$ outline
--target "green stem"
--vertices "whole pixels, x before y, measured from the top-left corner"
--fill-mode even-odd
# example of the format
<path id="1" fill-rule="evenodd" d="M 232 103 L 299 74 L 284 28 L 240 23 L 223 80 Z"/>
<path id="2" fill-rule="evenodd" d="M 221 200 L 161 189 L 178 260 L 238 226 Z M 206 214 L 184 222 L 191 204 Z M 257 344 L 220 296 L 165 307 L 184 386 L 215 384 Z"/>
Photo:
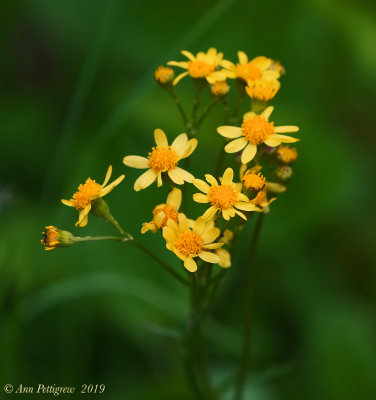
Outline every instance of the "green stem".
<path id="1" fill-rule="evenodd" d="M 185 112 L 180 100 L 177 95 L 174 91 L 172 87 L 166 87 L 167 92 L 168 92 L 173 99 L 180 113 L 184 123 L 187 128 L 188 125 L 188 119 Z"/>
<path id="2" fill-rule="evenodd" d="M 125 239 L 124 237 L 112 236 L 99 236 L 95 237 L 91 236 L 86 236 L 84 237 L 74 237 L 74 242 L 81 242 L 92 241 L 105 240 L 109 240 L 126 241 L 123 239 Z"/>
<path id="3" fill-rule="evenodd" d="M 246 277 L 245 307 L 244 308 L 246 314 L 245 317 L 244 333 L 242 351 L 240 362 L 240 367 L 235 390 L 235 400 L 241 400 L 244 395 L 244 388 L 250 360 L 250 355 L 253 314 L 253 281 L 254 265 L 256 249 L 261 229 L 265 214 L 261 212 L 258 217 L 251 241 L 250 247 L 249 260 Z"/>
<path id="4" fill-rule="evenodd" d="M 196 125 L 196 129 L 198 129 L 204 120 L 216 104 L 217 104 L 221 101 L 223 101 L 224 97 L 220 96 L 215 96 L 217 97 L 213 97 L 211 102 L 206 108 L 198 119 Z"/>

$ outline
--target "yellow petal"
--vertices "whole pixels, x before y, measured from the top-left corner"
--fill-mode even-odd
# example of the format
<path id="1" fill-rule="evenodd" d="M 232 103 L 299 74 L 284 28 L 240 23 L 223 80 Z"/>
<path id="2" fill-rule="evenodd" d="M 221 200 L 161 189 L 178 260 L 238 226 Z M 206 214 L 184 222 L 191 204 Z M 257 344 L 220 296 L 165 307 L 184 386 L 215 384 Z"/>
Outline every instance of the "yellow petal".
<path id="1" fill-rule="evenodd" d="M 174 169 L 168 171 L 168 175 L 172 181 L 176 184 L 180 185 L 184 184 L 184 180 L 180 174 L 175 170 L 178 168 L 174 168 Z"/>
<path id="2" fill-rule="evenodd" d="M 73 203 L 69 200 L 70 201 L 63 199 L 61 199 L 61 202 L 65 205 L 69 206 L 70 207 L 74 207 Z"/>
<path id="3" fill-rule="evenodd" d="M 110 178 L 112 173 L 112 166 L 111 164 L 108 168 L 104 181 L 102 184 L 102 188 L 103 187 L 106 185 Z"/>
<path id="4" fill-rule="evenodd" d="M 255 205 L 251 203 L 241 202 L 237 202 L 235 205 L 236 208 L 241 210 L 248 211 L 255 211 L 259 210 Z"/>
<path id="5" fill-rule="evenodd" d="M 186 61 L 179 62 L 175 61 L 170 61 L 166 64 L 173 66 L 175 66 L 186 69 L 188 68 L 188 62 Z M 188 73 L 187 71 L 186 75 Z"/>
<path id="6" fill-rule="evenodd" d="M 227 144 L 224 149 L 227 153 L 233 153 L 237 152 L 241 150 L 247 145 L 248 141 L 243 137 L 236 139 Z"/>
<path id="7" fill-rule="evenodd" d="M 246 216 L 241 212 L 235 209 L 234 208 L 235 213 L 241 217 L 242 219 L 247 220 Z"/>
<path id="8" fill-rule="evenodd" d="M 90 211 L 91 207 L 91 203 L 89 203 L 84 209 L 79 212 L 79 218 L 75 225 L 76 226 L 78 226 L 83 227 L 87 225 L 88 219 L 88 214 Z"/>
<path id="9" fill-rule="evenodd" d="M 204 247 L 206 249 L 217 249 L 223 246 L 225 244 L 222 242 L 217 242 L 219 243 L 215 243 L 205 244 Z"/>
<path id="10" fill-rule="evenodd" d="M 175 87 L 179 81 L 187 75 L 188 75 L 188 71 L 186 72 L 185 72 L 179 75 L 174 79 L 173 84 Z"/>
<path id="11" fill-rule="evenodd" d="M 127 156 L 123 158 L 123 163 L 128 166 L 134 168 L 140 169 L 144 169 L 149 168 L 149 164 L 148 166 L 149 161 L 147 158 L 138 156 Z"/>
<path id="12" fill-rule="evenodd" d="M 194 55 L 190 52 L 185 50 L 182 50 L 181 53 L 182 54 L 187 57 L 190 61 L 194 61 L 195 59 Z"/>
<path id="13" fill-rule="evenodd" d="M 218 186 L 218 182 L 217 181 L 213 176 L 209 174 L 205 174 L 205 177 L 207 181 L 208 182 L 213 186 Z"/>
<path id="14" fill-rule="evenodd" d="M 248 62 L 248 57 L 245 52 L 241 51 L 238 51 L 237 53 L 240 65 L 241 64 L 247 64 Z"/>
<path id="15" fill-rule="evenodd" d="M 214 242 L 216 238 L 220 235 L 220 229 L 215 227 L 212 227 L 204 232 L 202 235 L 202 237 L 204 240 L 205 245 L 209 243 L 210 243 Z"/>
<path id="16" fill-rule="evenodd" d="M 295 126 L 278 126 L 280 127 L 275 127 L 274 131 L 276 132 L 274 133 L 288 133 L 295 132 L 299 131 L 299 127 Z"/>
<path id="17" fill-rule="evenodd" d="M 100 197 L 103 197 L 113 190 L 116 186 L 120 184 L 125 177 L 124 173 L 123 175 L 120 176 L 114 181 L 106 187 L 102 188 L 100 192 Z"/>
<path id="18" fill-rule="evenodd" d="M 280 145 L 281 143 L 281 141 L 278 134 L 272 134 L 263 142 L 270 147 L 275 147 Z"/>
<path id="19" fill-rule="evenodd" d="M 269 119 L 269 118 L 272 113 L 274 109 L 274 107 L 272 106 L 270 106 L 266 108 L 260 115 L 267 119 Z"/>
<path id="20" fill-rule="evenodd" d="M 178 215 L 179 227 L 180 232 L 184 232 L 188 230 L 189 229 L 189 225 L 187 217 L 182 213 Z"/>
<path id="21" fill-rule="evenodd" d="M 175 167 L 174 170 L 176 174 L 179 174 L 182 179 L 187 182 L 190 183 L 195 179 L 193 175 L 187 171 L 181 168 L 177 167 Z"/>
<path id="22" fill-rule="evenodd" d="M 144 173 L 135 181 L 134 188 L 135 191 L 140 191 L 138 190 L 144 189 L 149 186 L 156 180 L 157 176 L 157 175 L 153 170 L 149 169 Z"/>
<path id="23" fill-rule="evenodd" d="M 177 188 L 173 188 L 171 192 L 169 194 L 167 198 L 166 204 L 178 210 L 181 204 L 182 198 L 182 194 L 181 190 Z"/>
<path id="24" fill-rule="evenodd" d="M 192 257 L 187 257 L 184 262 L 184 267 L 190 272 L 196 272 L 197 270 L 197 265 L 195 261 L 194 261 Z"/>
<path id="25" fill-rule="evenodd" d="M 202 203 L 209 203 L 208 196 L 202 193 L 196 193 L 193 195 L 193 199 L 195 202 Z"/>
<path id="26" fill-rule="evenodd" d="M 168 141 L 166 136 L 164 132 L 160 129 L 155 129 L 154 132 L 154 136 L 155 142 L 158 147 L 167 147 L 168 145 Z"/>
<path id="27" fill-rule="evenodd" d="M 229 268 L 231 265 L 231 258 L 230 254 L 227 250 L 223 249 L 218 249 L 216 252 L 219 258 L 219 265 L 223 268 Z"/>
<path id="28" fill-rule="evenodd" d="M 251 118 L 255 116 L 256 115 L 255 112 L 251 111 L 246 113 L 243 115 L 243 120 L 246 120 Z"/>
<path id="29" fill-rule="evenodd" d="M 285 135 L 276 134 L 282 143 L 294 143 L 299 141 L 300 139 L 295 138 Z"/>
<path id="30" fill-rule="evenodd" d="M 226 184 L 225 185 L 232 183 L 234 175 L 233 170 L 232 168 L 227 168 L 224 173 L 223 176 L 222 180 L 222 184 Z"/>
<path id="31" fill-rule="evenodd" d="M 240 127 L 228 126 L 221 126 L 217 128 L 217 132 L 221 135 L 227 138 L 237 138 L 241 136 L 242 135 L 242 131 Z"/>
<path id="32" fill-rule="evenodd" d="M 208 184 L 202 180 L 198 179 L 194 179 L 192 182 L 199 190 L 206 194 L 207 194 L 210 188 Z"/>
<path id="33" fill-rule="evenodd" d="M 243 164 L 247 164 L 248 163 L 253 159 L 256 154 L 257 150 L 257 146 L 253 144 L 249 143 L 245 149 L 244 149 L 241 157 L 241 161 Z"/>
<path id="34" fill-rule="evenodd" d="M 171 145 L 172 148 L 176 151 L 180 158 L 186 149 L 186 145 L 188 140 L 186 133 L 182 133 L 175 138 Z"/>
<path id="35" fill-rule="evenodd" d="M 224 219 L 228 221 L 231 218 L 235 216 L 235 212 L 234 209 L 230 208 L 232 209 L 226 209 L 222 210 L 222 215 Z"/>
<path id="36" fill-rule="evenodd" d="M 161 187 L 163 183 L 162 178 L 162 174 L 160 171 L 157 175 L 157 186 L 160 187 Z"/>
<path id="37" fill-rule="evenodd" d="M 174 230 L 167 226 L 165 226 L 162 231 L 163 236 L 166 241 L 170 242 L 174 242 L 176 238 L 176 234 L 175 234 Z"/>
<path id="38" fill-rule="evenodd" d="M 181 158 L 185 158 L 191 155 L 196 148 L 198 143 L 197 139 L 190 139 L 187 144 L 186 147 L 186 148 L 181 157 Z"/>
<path id="39" fill-rule="evenodd" d="M 207 221 L 211 220 L 214 216 L 217 210 L 215 207 L 211 206 L 202 216 L 201 218 L 205 221 Z"/>
<path id="40" fill-rule="evenodd" d="M 202 251 L 198 253 L 198 256 L 203 260 L 210 263 L 218 263 L 219 261 L 219 257 L 215 254 L 210 252 L 204 251 Z"/>

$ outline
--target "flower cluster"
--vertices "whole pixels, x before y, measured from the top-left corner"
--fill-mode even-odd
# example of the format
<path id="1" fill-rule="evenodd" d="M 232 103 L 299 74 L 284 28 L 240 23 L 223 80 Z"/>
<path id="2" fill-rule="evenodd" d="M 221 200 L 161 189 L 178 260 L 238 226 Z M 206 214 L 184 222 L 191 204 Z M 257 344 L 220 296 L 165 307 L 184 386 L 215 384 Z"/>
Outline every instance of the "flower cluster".
<path id="1" fill-rule="evenodd" d="M 151 221 L 142 223 L 141 234 L 161 232 L 167 248 L 179 258 L 188 271 L 195 272 L 198 268 L 198 261 L 219 265 L 224 268 L 231 266 L 231 245 L 248 219 L 258 213 L 269 213 L 271 204 L 279 194 L 286 190 L 286 185 L 292 175 L 292 164 L 297 160 L 297 150 L 289 145 L 299 140 L 285 134 L 299 131 L 298 127 L 290 125 L 277 125 L 271 118 L 274 107 L 269 104 L 280 89 L 280 79 L 285 70 L 278 61 L 262 56 L 251 59 L 242 51 L 238 51 L 238 61 L 234 62 L 224 59 L 224 54 L 211 47 L 207 52 L 200 51 L 195 55 L 188 51 L 181 51 L 186 61 L 169 61 L 166 66 L 158 66 L 153 77 L 174 99 L 182 116 L 186 131 L 168 139 L 163 129 L 154 129 L 154 144 L 142 155 L 126 155 L 122 162 L 128 167 L 146 170 L 135 181 L 133 189 L 137 192 L 147 188 L 155 182 L 157 187 L 167 186 L 171 187 L 166 199 L 153 207 Z M 110 213 L 109 208 L 103 197 L 115 188 L 124 178 L 124 174 L 108 185 L 112 170 L 110 165 L 102 185 L 90 178 L 80 185 L 70 200 L 62 200 L 63 204 L 74 208 L 80 213 L 76 226 L 83 227 L 87 225 L 89 213 L 107 220 L 128 240 L 133 237 L 124 231 Z M 213 129 L 202 133 L 220 141 L 221 136 L 226 139 L 214 173 L 215 167 L 209 163 L 201 164 L 205 168 L 203 177 L 194 176 L 190 168 L 190 160 L 195 154 L 198 143 L 197 135 L 200 125 L 215 105 L 222 102 L 228 118 Z M 42 242 L 47 251 L 85 240 L 76 238 L 68 232 L 49 226 L 44 233 Z M 176 85 L 188 75 L 194 83 L 196 95 L 190 119 L 175 91 Z M 193 194 L 193 201 L 201 204 L 201 212 L 192 219 L 187 204 L 187 187 L 191 184 L 200 191 Z M 228 95 L 231 80 L 237 80 L 237 98 L 231 113 Z M 202 113 L 199 117 L 201 94 L 207 89 L 212 102 L 204 108 L 201 104 Z M 176 76 L 172 66 L 186 70 Z M 244 99 L 248 97 L 251 105 L 244 110 Z M 234 155 L 226 159 L 225 153 Z"/>

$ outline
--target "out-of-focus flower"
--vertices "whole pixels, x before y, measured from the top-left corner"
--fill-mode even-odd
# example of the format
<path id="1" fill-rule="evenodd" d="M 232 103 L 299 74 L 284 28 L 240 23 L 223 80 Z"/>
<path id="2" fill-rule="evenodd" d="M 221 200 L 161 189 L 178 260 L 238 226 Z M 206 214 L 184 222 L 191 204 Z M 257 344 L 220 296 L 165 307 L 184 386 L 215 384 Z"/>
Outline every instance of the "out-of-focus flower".
<path id="1" fill-rule="evenodd" d="M 46 226 L 44 231 L 42 232 L 42 236 L 41 243 L 44 247 L 46 251 L 50 251 L 55 249 L 59 247 L 67 247 L 74 244 L 73 238 L 74 238 L 72 234 L 68 231 L 61 230 L 54 226 Z"/>
<path id="2" fill-rule="evenodd" d="M 178 223 L 178 211 L 181 204 L 182 198 L 182 194 L 181 190 L 177 188 L 173 188 L 169 194 L 167 198 L 166 203 L 160 204 L 155 207 L 153 211 L 153 220 L 147 223 L 143 223 L 142 226 L 141 233 L 146 233 L 147 231 L 151 231 L 155 234 L 159 228 L 160 229 L 166 226 L 168 220 L 171 219 Z"/>
<path id="3" fill-rule="evenodd" d="M 279 146 L 282 143 L 292 143 L 300 140 L 286 135 L 282 135 L 279 133 L 295 132 L 300 129 L 296 126 L 283 126 L 275 127 L 273 122 L 269 122 L 269 118 L 273 110 L 273 106 L 268 106 L 262 113 L 258 115 L 253 112 L 245 113 L 241 127 L 227 126 L 221 126 L 217 128 L 217 132 L 226 138 L 235 139 L 225 146 L 225 151 L 228 153 L 234 153 L 242 150 L 241 161 L 244 165 L 252 160 L 256 154 L 257 150 L 257 146 L 263 143 L 271 147 Z"/>
<path id="4" fill-rule="evenodd" d="M 216 96 L 224 96 L 229 92 L 230 88 L 230 87 L 225 79 L 224 81 L 218 81 L 211 85 L 211 92 Z"/>
<path id="5" fill-rule="evenodd" d="M 277 150 L 277 156 L 278 160 L 285 164 L 292 164 L 297 160 L 298 154 L 296 149 L 288 146 L 280 146 Z"/>
<path id="6" fill-rule="evenodd" d="M 277 93 L 280 87 L 280 82 L 277 80 L 258 79 L 254 80 L 247 81 L 246 91 L 250 98 L 262 102 L 267 102 L 273 99 Z"/>
<path id="7" fill-rule="evenodd" d="M 75 225 L 82 227 L 86 226 L 88 221 L 88 215 L 92 207 L 94 201 L 98 199 L 103 197 L 113 190 L 124 179 L 125 175 L 122 175 L 110 184 L 106 186 L 111 176 L 112 172 L 112 166 L 110 165 L 108 169 L 106 174 L 105 179 L 102 185 L 98 184 L 95 180 L 88 178 L 84 184 L 80 184 L 77 190 L 70 201 L 62 199 L 62 203 L 68 206 L 76 208 L 79 212 L 79 218 Z"/>
<path id="8" fill-rule="evenodd" d="M 263 190 L 259 191 L 254 199 L 250 200 L 250 202 L 256 206 L 261 208 L 264 213 L 269 213 L 270 209 L 269 208 L 270 203 L 271 203 L 277 199 L 275 198 L 271 198 L 273 199 L 268 200 L 267 195 L 267 191 L 265 187 Z"/>
<path id="9" fill-rule="evenodd" d="M 172 68 L 161 66 L 160 66 L 155 70 L 154 74 L 155 80 L 162 85 L 171 84 L 174 78 L 174 71 Z"/>
<path id="10" fill-rule="evenodd" d="M 241 184 L 237 184 L 233 182 L 233 171 L 231 168 L 227 168 L 221 180 L 221 185 L 217 181 L 212 175 L 206 174 L 205 177 L 210 186 L 202 180 L 196 179 L 192 182 L 202 193 L 197 193 L 193 195 L 194 201 L 201 203 L 210 203 L 210 206 L 207 211 L 203 214 L 202 218 L 207 221 L 213 218 L 217 212 L 222 213 L 223 219 L 228 220 L 237 214 L 242 218 L 246 220 L 246 216 L 238 210 L 249 211 L 259 211 L 257 207 L 250 203 L 248 197 L 241 192 Z"/>
<path id="11" fill-rule="evenodd" d="M 184 77 L 188 75 L 195 79 L 206 79 L 208 83 L 213 84 L 217 81 L 225 81 L 230 74 L 228 70 L 219 69 L 222 65 L 224 61 L 223 58 L 223 53 L 218 53 L 215 48 L 211 48 L 205 53 L 200 51 L 195 57 L 191 52 L 183 50 L 181 53 L 188 58 L 188 61 L 177 62 L 173 61 L 168 62 L 168 65 L 176 66 L 187 70 L 187 71 L 177 76 L 172 84 L 175 85 Z"/>
<path id="12" fill-rule="evenodd" d="M 171 219 L 167 221 L 167 225 L 163 229 L 163 236 L 166 241 L 166 247 L 173 252 L 184 262 L 184 267 L 189 271 L 194 273 L 197 269 L 197 265 L 194 258 L 198 257 L 206 262 L 213 263 L 219 263 L 220 257 L 209 250 L 217 249 L 223 245 L 223 243 L 214 243 L 220 232 L 219 228 L 214 227 L 214 221 L 205 222 L 200 218 L 196 220 L 191 228 L 188 220 L 184 214 L 179 214 L 178 223 Z"/>
<path id="13" fill-rule="evenodd" d="M 198 143 L 196 139 L 188 139 L 187 135 L 183 133 L 176 137 L 170 146 L 165 133 L 160 129 L 155 129 L 154 134 L 156 145 L 149 154 L 147 158 L 139 156 L 128 156 L 124 157 L 123 162 L 127 166 L 140 169 L 149 169 L 137 179 L 134 185 L 134 190 L 137 191 L 147 188 L 157 179 L 157 186 L 162 186 L 162 173 L 167 173 L 170 179 L 175 183 L 181 185 L 185 182 L 190 182 L 194 179 L 193 175 L 177 166 L 179 161 L 191 155 Z"/>
<path id="14" fill-rule="evenodd" d="M 278 179 L 283 182 L 288 182 L 291 178 L 293 173 L 292 168 L 288 165 L 284 165 L 277 167 L 275 174 Z"/>
<path id="15" fill-rule="evenodd" d="M 238 78 L 246 82 L 255 80 L 260 79 L 275 80 L 279 78 L 280 72 L 276 68 L 272 60 L 268 58 L 263 56 L 259 56 L 250 61 L 248 60 L 248 56 L 242 51 L 238 51 L 239 62 L 235 64 L 227 60 L 222 61 L 222 65 L 231 72 L 230 78 Z"/>

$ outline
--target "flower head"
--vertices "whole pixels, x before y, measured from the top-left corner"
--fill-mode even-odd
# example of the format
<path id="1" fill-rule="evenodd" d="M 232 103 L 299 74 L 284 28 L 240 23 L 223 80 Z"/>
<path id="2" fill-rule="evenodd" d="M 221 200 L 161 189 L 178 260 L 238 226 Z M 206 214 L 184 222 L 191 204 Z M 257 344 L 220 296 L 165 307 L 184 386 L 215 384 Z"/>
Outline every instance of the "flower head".
<path id="1" fill-rule="evenodd" d="M 255 80 L 251 80 L 247 82 L 246 91 L 250 98 L 262 102 L 267 102 L 274 98 L 280 88 L 280 84 L 278 80 L 257 79 Z"/>
<path id="2" fill-rule="evenodd" d="M 242 51 L 238 51 L 239 62 L 236 64 L 226 60 L 223 61 L 222 65 L 231 72 L 229 78 L 237 78 L 247 82 L 252 81 L 259 79 L 275 80 L 279 78 L 280 72 L 275 68 L 273 60 L 263 56 L 259 56 L 250 61 L 248 60 L 248 56 Z"/>
<path id="3" fill-rule="evenodd" d="M 268 200 L 267 195 L 267 189 L 265 188 L 260 191 L 259 191 L 254 199 L 250 200 L 251 203 L 258 207 L 260 207 L 265 214 L 270 212 L 269 204 L 276 200 L 276 198 L 272 198 L 271 200 Z"/>
<path id="4" fill-rule="evenodd" d="M 250 170 L 248 170 L 244 175 L 242 178 L 242 182 L 245 189 L 248 190 L 252 191 L 256 193 L 263 189 L 265 186 L 266 179 L 265 178 L 260 172 L 258 173 L 254 171 Z"/>
<path id="5" fill-rule="evenodd" d="M 259 211 L 257 207 L 250 203 L 248 197 L 241 192 L 241 184 L 237 184 L 233 182 L 233 171 L 231 168 L 227 168 L 219 184 L 213 176 L 208 174 L 205 177 L 210 186 L 202 180 L 196 179 L 192 182 L 197 188 L 203 192 L 194 194 L 193 197 L 194 201 L 201 203 L 210 203 L 208 210 L 204 213 L 202 217 L 204 221 L 212 219 L 217 212 L 222 213 L 223 219 L 228 220 L 236 214 L 246 220 L 246 216 L 238 210 L 251 211 Z"/>
<path id="6" fill-rule="evenodd" d="M 187 134 L 183 133 L 176 137 L 176 139 L 169 146 L 165 133 L 160 129 L 155 129 L 154 134 L 156 145 L 149 154 L 147 158 L 138 156 L 128 156 L 124 157 L 123 162 L 127 166 L 140 169 L 149 169 L 137 179 L 134 185 L 134 190 L 138 191 L 149 186 L 157 179 L 157 186 L 162 186 L 162 173 L 167 173 L 170 179 L 175 183 L 180 185 L 185 182 L 191 182 L 194 178 L 192 174 L 178 167 L 178 162 L 183 159 L 191 155 L 197 146 L 197 139 L 192 139 L 188 140 Z"/>
<path id="7" fill-rule="evenodd" d="M 177 223 L 179 214 L 178 211 L 181 204 L 182 196 L 181 190 L 177 188 L 173 188 L 169 194 L 166 203 L 160 204 L 155 207 L 153 211 L 153 220 L 148 223 L 143 223 L 141 233 L 146 233 L 147 231 L 151 231 L 154 233 L 156 233 L 158 229 L 164 228 L 167 224 L 168 220 L 172 219 Z"/>
<path id="8" fill-rule="evenodd" d="M 184 262 L 184 267 L 189 271 L 194 273 L 197 269 L 197 265 L 194 258 L 199 257 L 203 260 L 210 263 L 219 263 L 220 258 L 209 250 L 217 249 L 223 245 L 223 243 L 213 243 L 220 233 L 219 229 L 215 227 L 213 221 L 206 222 L 201 218 L 197 219 L 191 228 L 188 220 L 184 214 L 180 214 L 176 223 L 173 219 L 168 220 L 167 225 L 163 229 L 163 236 L 166 241 L 166 247 L 173 252 Z"/>
<path id="9" fill-rule="evenodd" d="M 47 252 L 55 249 L 59 247 L 67 247 L 74 244 L 73 236 L 70 232 L 61 230 L 53 226 L 46 226 L 44 231 L 42 233 L 42 237 L 41 242 Z"/>
<path id="10" fill-rule="evenodd" d="M 174 78 L 174 72 L 172 68 L 161 66 L 160 66 L 155 70 L 154 74 L 155 80 L 162 85 L 171 84 Z"/>
<path id="11" fill-rule="evenodd" d="M 205 53 L 200 51 L 195 57 L 191 52 L 183 50 L 181 53 L 188 58 L 188 61 L 179 62 L 173 61 L 168 62 L 168 65 L 176 66 L 187 70 L 187 71 L 177 76 L 172 84 L 175 85 L 184 77 L 188 75 L 195 79 L 206 79 L 208 83 L 213 84 L 217 81 L 225 81 L 229 75 L 229 71 L 220 69 L 223 63 L 223 53 L 218 53 L 215 48 L 211 48 Z"/>
<path id="12" fill-rule="evenodd" d="M 263 143 L 271 147 L 279 146 L 282 143 L 292 143 L 300 140 L 286 135 L 282 135 L 279 133 L 295 132 L 299 130 L 299 128 L 295 126 L 283 126 L 275 127 L 273 122 L 269 122 L 269 118 L 273 110 L 273 106 L 269 106 L 260 115 L 250 112 L 245 114 L 241 127 L 227 126 L 221 126 L 216 129 L 218 133 L 226 138 L 235 139 L 225 146 L 225 151 L 228 153 L 234 153 L 242 150 L 241 161 L 244 165 L 252 160 L 256 154 L 257 150 L 257 146 Z"/>
<path id="13" fill-rule="evenodd" d="M 277 156 L 278 160 L 285 164 L 292 164 L 297 160 L 298 154 L 296 149 L 288 146 L 280 146 L 277 150 Z"/>
<path id="14" fill-rule="evenodd" d="M 213 84 L 211 86 L 211 91 L 214 96 L 224 96 L 229 92 L 230 88 L 230 87 L 225 79 L 224 81 L 217 81 Z"/>
<path id="15" fill-rule="evenodd" d="M 75 225 L 82 227 L 86 226 L 88 221 L 88 214 L 92 207 L 92 202 L 99 198 L 102 198 L 114 189 L 124 179 L 125 175 L 122 175 L 110 184 L 106 186 L 111 176 L 112 172 L 112 166 L 110 165 L 107 171 L 103 184 L 101 185 L 94 180 L 90 178 L 87 179 L 84 184 L 80 184 L 77 191 L 73 194 L 72 199 L 68 200 L 61 199 L 62 203 L 68 206 L 76 208 L 79 212 L 79 218 Z"/>

